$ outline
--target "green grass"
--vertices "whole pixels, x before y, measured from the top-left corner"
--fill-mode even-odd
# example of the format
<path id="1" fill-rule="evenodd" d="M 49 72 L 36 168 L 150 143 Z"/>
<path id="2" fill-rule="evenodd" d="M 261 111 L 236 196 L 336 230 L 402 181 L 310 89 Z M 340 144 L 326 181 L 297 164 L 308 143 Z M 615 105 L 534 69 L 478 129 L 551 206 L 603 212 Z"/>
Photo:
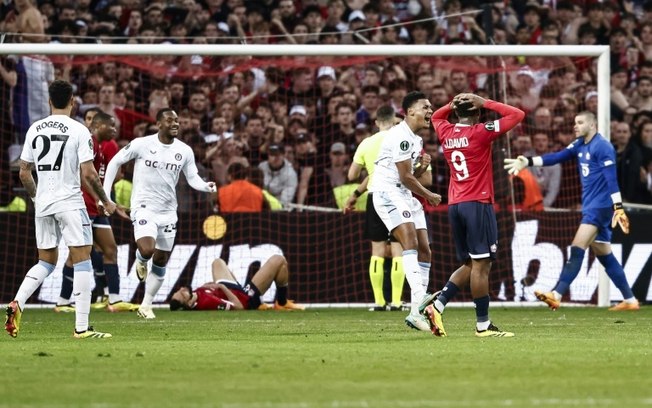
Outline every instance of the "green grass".
<path id="1" fill-rule="evenodd" d="M 563 308 L 555 313 L 543 308 L 492 308 L 492 318 L 499 327 L 516 332 L 516 338 L 477 339 L 473 336 L 474 312 L 470 309 L 448 308 L 445 317 L 448 338 L 436 338 L 427 333 L 410 330 L 403 324 L 404 312 L 371 313 L 363 310 L 311 310 L 303 312 L 171 312 L 160 309 L 154 321 L 139 321 L 135 314 L 91 313 L 95 328 L 113 333 L 113 339 L 76 340 L 71 338 L 74 316 L 57 314 L 49 310 L 26 310 L 19 337 L 0 336 L 0 368 L 4 378 L 0 383 L 0 407 L 58 407 L 91 406 L 101 408 L 124 407 L 331 408 L 438 407 L 521 407 L 652 406 L 652 363 L 650 342 L 652 307 L 636 312 L 617 313 L 595 308 Z"/>

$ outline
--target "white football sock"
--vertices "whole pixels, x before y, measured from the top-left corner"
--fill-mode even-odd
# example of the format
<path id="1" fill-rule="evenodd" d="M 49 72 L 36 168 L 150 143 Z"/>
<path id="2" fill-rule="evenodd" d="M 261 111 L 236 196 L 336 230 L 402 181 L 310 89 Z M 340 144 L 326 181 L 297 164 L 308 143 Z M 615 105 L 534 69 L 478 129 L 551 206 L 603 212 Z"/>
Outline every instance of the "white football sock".
<path id="1" fill-rule="evenodd" d="M 160 277 L 153 273 L 149 273 L 146 279 L 145 290 L 145 294 L 141 306 L 148 307 L 152 307 L 153 300 L 163 283 L 165 277 Z"/>
<path id="2" fill-rule="evenodd" d="M 423 281 L 420 267 L 418 262 L 416 250 L 407 250 L 403 252 L 403 266 L 406 278 L 411 290 L 411 314 L 418 315 L 418 306 L 425 295 L 426 292 L 423 286 Z"/>
<path id="3" fill-rule="evenodd" d="M 29 269 L 14 299 L 18 301 L 21 311 L 24 307 L 28 298 L 35 292 L 49 274 L 53 271 L 55 266 L 44 261 L 40 261 Z"/>
<path id="4" fill-rule="evenodd" d="M 92 272 L 92 265 L 90 260 L 77 263 L 74 266 L 73 295 L 75 302 L 75 330 L 78 332 L 83 332 L 88 330 L 91 299 L 91 290 L 94 279 Z"/>

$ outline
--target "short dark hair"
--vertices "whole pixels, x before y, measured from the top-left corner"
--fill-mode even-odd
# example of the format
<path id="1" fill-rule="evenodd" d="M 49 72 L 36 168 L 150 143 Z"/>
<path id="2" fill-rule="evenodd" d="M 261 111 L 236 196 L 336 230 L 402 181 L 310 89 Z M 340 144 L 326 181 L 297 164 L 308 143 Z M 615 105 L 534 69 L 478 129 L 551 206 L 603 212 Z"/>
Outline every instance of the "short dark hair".
<path id="1" fill-rule="evenodd" d="M 376 112 L 376 120 L 383 122 L 392 121 L 395 116 L 395 112 L 392 106 L 386 105 L 382 105 L 384 106 L 379 107 Z"/>
<path id="2" fill-rule="evenodd" d="M 157 113 L 156 118 L 156 120 L 157 122 L 162 120 L 164 114 L 168 112 L 174 112 L 174 109 L 168 107 L 160 109 Z"/>
<path id="3" fill-rule="evenodd" d="M 184 304 L 181 302 L 175 299 L 171 299 L 169 303 L 169 306 L 171 311 L 175 311 L 179 310 L 184 309 Z"/>
<path id="4" fill-rule="evenodd" d="M 248 170 L 247 172 L 247 168 L 244 164 L 237 162 L 233 162 L 235 163 L 230 164 L 227 169 L 227 173 L 230 177 L 231 175 L 232 180 L 244 180 L 247 176 Z"/>
<path id="5" fill-rule="evenodd" d="M 59 109 L 63 109 L 67 107 L 71 100 L 73 95 L 73 89 L 72 84 L 66 81 L 62 80 L 54 80 L 50 85 L 48 89 L 49 93 L 49 97 L 52 104 L 54 108 Z"/>
<path id="6" fill-rule="evenodd" d="M 407 113 L 408 109 L 414 105 L 417 101 L 423 99 L 427 99 L 424 93 L 423 93 L 419 91 L 412 91 L 407 94 L 404 98 L 402 102 L 402 108 L 404 113 Z"/>
<path id="7" fill-rule="evenodd" d="M 460 118 L 471 117 L 479 115 L 479 109 L 473 105 L 473 103 L 469 101 L 463 101 L 454 104 L 454 108 L 456 115 Z"/>
<path id="8" fill-rule="evenodd" d="M 85 110 L 83 115 L 84 117 L 85 118 L 87 114 L 93 112 L 97 114 L 98 113 L 102 112 L 102 110 L 98 107 L 92 107 L 86 110 Z"/>
<path id="9" fill-rule="evenodd" d="M 113 117 L 111 115 L 99 110 L 93 118 L 93 119 L 91 123 L 93 126 L 97 126 L 101 123 L 106 123 L 110 121 Z"/>

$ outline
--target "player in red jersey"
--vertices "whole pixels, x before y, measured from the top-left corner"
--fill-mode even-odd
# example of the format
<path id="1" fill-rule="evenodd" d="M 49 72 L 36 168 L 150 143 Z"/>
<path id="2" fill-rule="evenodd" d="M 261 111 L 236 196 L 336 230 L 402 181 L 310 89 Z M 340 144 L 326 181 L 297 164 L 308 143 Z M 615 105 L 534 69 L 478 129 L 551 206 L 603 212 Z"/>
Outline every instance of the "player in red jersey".
<path id="1" fill-rule="evenodd" d="M 102 308 L 107 307 L 109 311 L 115 312 L 136 310 L 138 306 L 121 300 L 119 293 L 120 285 L 120 278 L 117 263 L 117 246 L 109 220 L 98 208 L 96 198 L 83 187 L 82 192 L 85 205 L 92 223 L 94 245 L 100 250 L 101 254 L 98 264 L 102 265 L 96 273 L 96 286 L 102 289 L 105 276 L 109 291 L 107 302 L 101 302 Z M 112 140 L 117 133 L 114 117 L 100 111 L 95 114 L 92 120 L 90 128 L 92 135 L 94 158 L 93 164 L 101 180 L 103 179 L 106 166 L 110 159 L 105 157 L 99 144 L 103 141 Z M 54 310 L 58 312 L 72 312 L 75 308 L 69 303 L 72 292 L 72 281 L 73 269 L 71 261 L 68 257 L 63 269 L 63 277 L 60 297 Z M 95 303 L 93 308 L 98 308 Z M 125 213 L 120 214 L 126 217 Z"/>
<path id="2" fill-rule="evenodd" d="M 170 310 L 246 310 L 267 309 L 266 305 L 261 304 L 260 296 L 266 292 L 274 281 L 276 285 L 276 300 L 274 306 L 274 310 L 305 310 L 304 306 L 296 304 L 291 300 L 287 299 L 288 283 L 289 277 L 287 261 L 283 255 L 273 255 L 262 265 L 259 271 L 255 273 L 250 282 L 243 287 L 239 283 L 224 261 L 218 258 L 212 263 L 212 270 L 213 282 L 209 282 L 194 290 L 186 286 L 182 287 L 173 294 L 170 303 Z"/>
<path id="3" fill-rule="evenodd" d="M 488 276 L 497 251 L 497 224 L 493 206 L 494 198 L 492 163 L 492 143 L 501 135 L 515 127 L 525 116 L 524 112 L 516 108 L 472 94 L 458 94 L 452 102 L 435 111 L 431 119 L 450 169 L 449 200 L 449 218 L 455 242 L 457 259 L 464 264 L 452 274 L 442 291 L 431 295 L 420 304 L 420 311 L 428 316 L 435 334 L 446 336 L 441 316 L 448 301 L 462 288 L 470 283 L 476 314 L 476 337 L 512 337 L 513 333 L 502 331 L 493 325 L 489 317 L 489 291 Z M 501 114 L 501 119 L 479 123 L 481 107 Z M 453 110 L 459 119 L 458 123 L 451 123 L 446 119 Z"/>

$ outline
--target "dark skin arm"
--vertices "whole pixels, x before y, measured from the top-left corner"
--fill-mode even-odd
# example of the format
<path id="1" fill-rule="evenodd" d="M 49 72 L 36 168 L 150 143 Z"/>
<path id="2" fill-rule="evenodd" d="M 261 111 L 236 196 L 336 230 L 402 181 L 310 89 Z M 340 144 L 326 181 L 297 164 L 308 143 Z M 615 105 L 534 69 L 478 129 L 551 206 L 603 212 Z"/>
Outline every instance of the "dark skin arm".
<path id="1" fill-rule="evenodd" d="M 104 211 L 107 215 L 113 214 L 116 210 L 116 206 L 106 195 L 98 174 L 93 165 L 92 161 L 81 163 L 81 174 L 84 181 L 91 189 L 100 200 L 103 203 Z"/>

